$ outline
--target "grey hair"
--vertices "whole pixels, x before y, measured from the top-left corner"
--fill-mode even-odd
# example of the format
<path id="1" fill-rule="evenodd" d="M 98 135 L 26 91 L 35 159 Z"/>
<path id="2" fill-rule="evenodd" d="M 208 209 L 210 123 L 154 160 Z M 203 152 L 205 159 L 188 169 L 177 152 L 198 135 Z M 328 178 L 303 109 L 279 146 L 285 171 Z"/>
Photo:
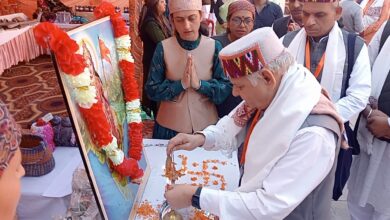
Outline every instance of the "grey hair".
<path id="1" fill-rule="evenodd" d="M 282 50 L 284 51 L 278 56 L 267 64 L 266 67 L 267 68 L 275 75 L 284 75 L 288 70 L 291 66 L 295 64 L 295 60 L 291 53 L 286 50 Z M 258 78 L 259 80 L 260 74 L 259 76 L 260 71 L 259 71 L 245 77 L 251 82 L 252 86 L 257 86 Z"/>

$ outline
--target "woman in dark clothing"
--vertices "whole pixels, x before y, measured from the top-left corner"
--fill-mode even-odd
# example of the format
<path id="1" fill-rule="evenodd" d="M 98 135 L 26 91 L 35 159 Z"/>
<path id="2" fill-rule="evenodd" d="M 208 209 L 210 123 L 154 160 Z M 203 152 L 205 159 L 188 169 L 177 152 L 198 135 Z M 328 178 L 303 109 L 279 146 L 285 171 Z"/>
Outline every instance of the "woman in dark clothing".
<path id="1" fill-rule="evenodd" d="M 143 42 L 143 82 L 144 86 L 149 74 L 150 64 L 156 47 L 159 42 L 171 36 L 172 29 L 171 28 L 168 20 L 165 16 L 166 6 L 166 0 L 147 0 L 142 10 L 139 25 L 139 30 L 141 39 Z M 142 102 L 144 107 L 148 108 L 155 113 L 157 113 L 157 104 L 149 99 L 146 94 L 146 92 L 143 92 Z"/>
<path id="2" fill-rule="evenodd" d="M 221 35 L 211 37 L 219 41 L 222 45 L 224 47 L 238 39 L 248 34 L 253 30 L 255 14 L 255 9 L 254 5 L 250 2 L 246 0 L 238 0 L 231 3 L 228 8 L 227 19 L 227 32 Z M 230 113 L 242 100 L 239 96 L 236 97 L 230 94 L 225 101 L 217 106 L 218 116 L 221 118 Z"/>

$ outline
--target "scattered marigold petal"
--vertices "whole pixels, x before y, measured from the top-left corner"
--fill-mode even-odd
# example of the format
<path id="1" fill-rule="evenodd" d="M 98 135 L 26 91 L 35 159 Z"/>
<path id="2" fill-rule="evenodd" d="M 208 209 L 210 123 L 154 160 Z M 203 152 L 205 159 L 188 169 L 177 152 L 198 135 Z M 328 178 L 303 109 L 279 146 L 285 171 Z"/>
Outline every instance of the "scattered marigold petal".
<path id="1" fill-rule="evenodd" d="M 146 200 L 140 204 L 140 205 L 137 210 L 137 214 L 141 217 L 147 219 L 158 219 L 158 212 L 151 204 L 151 203 Z"/>

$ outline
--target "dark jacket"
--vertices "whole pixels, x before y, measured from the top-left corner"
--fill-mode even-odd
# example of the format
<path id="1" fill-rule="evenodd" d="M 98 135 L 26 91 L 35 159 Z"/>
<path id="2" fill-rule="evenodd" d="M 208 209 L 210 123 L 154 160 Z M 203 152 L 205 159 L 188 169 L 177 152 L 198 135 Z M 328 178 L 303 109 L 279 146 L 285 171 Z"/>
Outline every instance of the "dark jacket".
<path id="1" fill-rule="evenodd" d="M 271 27 L 275 20 L 280 18 L 283 17 L 283 13 L 281 7 L 278 5 L 272 2 L 268 2 L 259 14 L 256 10 L 255 17 L 255 21 L 254 30 L 259 28 L 266 27 Z"/>
<path id="2" fill-rule="evenodd" d="M 275 21 L 273 25 L 273 29 L 276 34 L 279 38 L 283 37 L 284 35 L 288 33 L 288 26 L 290 22 L 291 16 L 285 16 L 287 17 L 283 17 L 276 20 Z"/>
<path id="3" fill-rule="evenodd" d="M 222 0 L 217 0 L 215 3 L 214 0 L 211 0 L 211 4 L 210 13 L 214 13 L 219 24 L 223 24 L 225 21 L 220 17 L 219 12 L 219 8 L 224 4 Z"/>
<path id="4" fill-rule="evenodd" d="M 169 37 L 162 29 L 163 28 L 155 18 L 151 15 L 147 15 L 140 28 L 140 36 L 143 43 L 143 85 L 145 85 L 149 75 L 150 64 L 153 57 L 154 52 L 158 43 L 163 40 Z M 143 94 L 142 101 L 143 105 L 156 113 L 157 111 L 157 103 L 150 101 L 145 92 Z"/>
<path id="5" fill-rule="evenodd" d="M 171 36 L 165 36 L 161 26 L 154 17 L 150 16 L 148 16 L 145 20 L 141 27 L 140 34 L 141 39 L 143 42 L 143 63 L 144 71 L 147 75 L 149 69 L 150 63 L 151 61 L 156 47 L 159 42 Z"/>

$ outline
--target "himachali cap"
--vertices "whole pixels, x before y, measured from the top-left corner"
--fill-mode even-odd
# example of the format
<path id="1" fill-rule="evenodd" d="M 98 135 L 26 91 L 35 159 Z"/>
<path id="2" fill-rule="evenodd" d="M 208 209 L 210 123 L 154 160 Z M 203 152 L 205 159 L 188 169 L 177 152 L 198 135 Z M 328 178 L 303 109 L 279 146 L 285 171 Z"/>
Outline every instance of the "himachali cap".
<path id="1" fill-rule="evenodd" d="M 202 1 L 200 0 L 169 0 L 169 10 L 170 14 L 181 11 L 193 10 L 197 10 L 201 11 L 202 9 Z"/>
<path id="2" fill-rule="evenodd" d="M 219 55 L 224 71 L 228 78 L 237 78 L 258 72 L 268 64 L 280 55 L 281 55 L 285 48 L 270 26 L 263 28 L 257 29 L 245 36 L 235 41 L 224 48 L 220 51 Z"/>
<path id="3" fill-rule="evenodd" d="M 241 10 L 245 10 L 251 12 L 254 18 L 255 16 L 255 7 L 252 3 L 247 0 L 239 0 L 231 3 L 228 8 L 228 13 L 227 17 L 231 17 L 234 13 Z"/>

